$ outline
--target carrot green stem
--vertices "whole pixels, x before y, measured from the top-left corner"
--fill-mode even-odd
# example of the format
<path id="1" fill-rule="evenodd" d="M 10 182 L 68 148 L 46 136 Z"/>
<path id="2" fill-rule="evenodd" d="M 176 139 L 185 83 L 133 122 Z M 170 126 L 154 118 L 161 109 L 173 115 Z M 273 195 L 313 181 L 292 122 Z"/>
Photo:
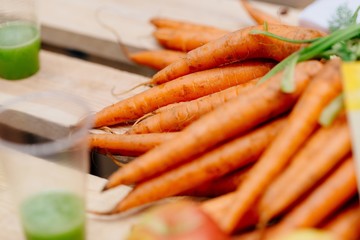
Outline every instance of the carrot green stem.
<path id="1" fill-rule="evenodd" d="M 295 91 L 296 87 L 295 88 L 294 77 L 294 72 L 296 64 L 298 60 L 298 56 L 297 55 L 293 58 L 292 58 L 288 65 L 286 67 L 284 71 L 284 74 L 281 83 L 281 88 L 282 92 L 287 93 L 291 93 Z"/>
<path id="2" fill-rule="evenodd" d="M 284 69 L 287 66 L 294 61 L 294 58 L 298 58 L 297 61 L 298 62 L 309 60 L 309 59 L 320 58 L 324 52 L 328 50 L 335 44 L 341 41 L 346 41 L 355 37 L 360 36 L 360 24 L 354 24 L 344 29 L 340 29 L 327 36 L 323 37 L 317 39 L 308 46 L 292 54 L 283 60 L 279 63 L 266 74 L 259 82 L 260 84 Z M 268 32 L 259 33 L 257 34 L 262 34 L 266 33 L 269 37 Z M 277 36 L 274 34 L 270 34 L 273 35 Z"/>
<path id="3" fill-rule="evenodd" d="M 292 43 L 296 43 L 300 44 L 305 43 L 311 43 L 319 39 L 320 38 L 308 39 L 300 40 L 287 38 L 277 35 L 267 31 L 255 29 L 250 31 L 250 34 L 254 35 L 258 35 L 259 34 L 267 36 L 283 41 Z"/>
<path id="4" fill-rule="evenodd" d="M 320 115 L 319 120 L 320 125 L 325 126 L 330 126 L 332 123 L 343 109 L 344 109 L 344 104 L 343 93 L 341 93 L 324 108 Z"/>

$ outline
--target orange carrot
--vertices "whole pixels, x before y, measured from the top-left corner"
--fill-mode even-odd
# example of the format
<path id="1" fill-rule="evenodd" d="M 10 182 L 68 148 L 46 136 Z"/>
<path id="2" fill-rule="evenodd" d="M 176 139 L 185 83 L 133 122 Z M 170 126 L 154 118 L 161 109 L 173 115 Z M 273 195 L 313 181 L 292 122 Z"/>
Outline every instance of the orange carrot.
<path id="1" fill-rule="evenodd" d="M 291 161 L 290 166 L 286 168 L 284 172 L 276 179 L 270 185 L 261 198 L 259 206 L 262 219 L 270 219 L 282 212 L 293 203 L 297 200 L 312 187 L 349 153 L 351 152 L 351 144 L 350 133 L 345 118 L 341 118 L 338 122 L 334 123 L 331 127 L 324 127 L 317 131 Z M 291 187 L 288 186 L 291 182 Z"/>
<path id="2" fill-rule="evenodd" d="M 249 61 L 241 63 L 234 64 L 204 71 L 188 75 L 167 83 L 154 87 L 129 98 L 120 101 L 105 108 L 96 114 L 95 119 L 95 127 L 107 126 L 136 119 L 163 106 L 176 102 L 187 101 L 195 99 L 248 81 L 262 76 L 270 70 L 274 64 L 270 62 L 262 61 Z"/>
<path id="3" fill-rule="evenodd" d="M 227 31 L 220 31 L 218 32 L 202 30 L 189 30 L 169 28 L 160 28 L 153 32 L 155 39 L 164 47 L 168 49 L 178 50 L 185 52 L 192 50 L 201 46 L 211 41 L 219 38 L 223 36 L 229 32 Z"/>
<path id="4" fill-rule="evenodd" d="M 224 90 L 187 102 L 184 102 L 168 105 L 153 112 L 154 114 L 132 126 L 128 133 L 134 133 L 138 134 L 141 133 L 164 132 L 168 132 L 181 130 L 198 119 L 203 115 L 211 111 L 217 107 L 230 100 L 235 98 L 244 92 L 253 88 L 259 80 L 259 78 L 247 82 Z"/>
<path id="5" fill-rule="evenodd" d="M 360 231 L 359 227 L 360 223 L 360 208 L 358 204 L 359 203 L 357 203 L 350 206 L 343 210 L 334 217 L 329 221 L 327 223 L 323 228 L 323 229 L 331 232 L 340 239 L 353 240 L 358 240 L 360 237 Z"/>
<path id="6" fill-rule="evenodd" d="M 260 25 L 265 23 L 265 22 L 269 24 L 281 24 L 281 21 L 278 19 L 254 7 L 246 0 L 241 0 L 242 5 L 247 12 L 252 18 L 256 23 Z"/>
<path id="7" fill-rule="evenodd" d="M 249 171 L 250 167 L 245 167 L 217 179 L 206 182 L 201 185 L 181 193 L 179 195 L 202 197 L 215 197 L 235 191 L 240 182 L 246 177 L 246 173 Z"/>
<path id="8" fill-rule="evenodd" d="M 314 190 L 299 204 L 282 219 L 277 226 L 280 231 L 288 231 L 297 228 L 313 227 L 317 225 L 338 208 L 357 193 L 357 186 L 355 169 L 352 158 L 349 158 L 320 185 Z"/>
<path id="9" fill-rule="evenodd" d="M 90 148 L 102 149 L 114 154 L 128 155 L 132 153 L 131 155 L 139 155 L 159 145 L 164 142 L 169 140 L 177 136 L 177 133 L 153 133 L 149 134 L 138 134 L 134 135 L 126 134 L 90 134 Z"/>
<path id="10" fill-rule="evenodd" d="M 322 64 L 317 61 L 308 61 L 297 65 L 295 69 L 294 80 L 297 87 L 295 92 L 290 94 L 283 93 L 280 88 L 280 82 L 282 78 L 282 72 L 276 75 L 257 87 L 222 105 L 223 106 L 207 114 L 187 127 L 175 138 L 146 153 L 117 171 L 111 175 L 104 189 L 107 189 L 122 184 L 130 184 L 138 182 L 146 178 L 162 172 L 173 166 L 185 161 L 225 140 L 245 132 L 270 119 L 271 118 L 287 111 L 293 106 L 312 76 L 322 68 Z"/>
<path id="11" fill-rule="evenodd" d="M 163 69 L 163 68 L 180 59 L 185 57 L 186 53 L 178 51 L 168 50 L 148 50 L 129 54 L 129 58 L 133 61 L 138 64 L 147 66 L 157 70 Z"/>
<path id="12" fill-rule="evenodd" d="M 349 158 L 341 164 L 339 168 L 334 171 L 304 199 L 282 218 L 275 226 L 268 228 L 263 232 L 259 230 L 246 234 L 240 235 L 234 239 L 243 240 L 254 240 L 259 239 L 260 235 L 264 240 L 271 239 L 278 239 L 280 236 L 285 235 L 296 229 L 317 227 L 328 217 L 338 209 L 344 205 L 347 201 L 356 195 L 357 189 L 355 172 L 352 158 Z M 340 238 L 344 240 L 348 238 Z M 291 188 L 291 182 L 289 186 Z M 230 205 L 233 203 L 227 203 Z"/>
<path id="13" fill-rule="evenodd" d="M 206 213 L 219 225 L 223 217 L 226 213 L 226 209 L 228 206 L 233 200 L 233 198 L 235 194 L 232 192 L 215 198 L 204 201 L 201 205 L 202 210 Z M 241 222 L 239 222 L 236 229 L 238 230 L 242 230 L 247 228 L 251 226 L 255 226 L 258 220 L 258 212 L 256 206 L 255 206 L 251 208 L 250 208 Z"/>
<path id="14" fill-rule="evenodd" d="M 188 163 L 168 171 L 161 175 L 150 179 L 139 184 L 116 206 L 112 213 L 116 213 L 167 197 L 175 195 L 204 183 L 222 176 L 232 171 L 255 161 L 274 138 L 277 132 L 283 127 L 285 123 L 284 119 L 280 119 L 275 121 L 221 146 L 195 159 Z"/>
<path id="15" fill-rule="evenodd" d="M 168 18 L 155 17 L 150 19 L 150 23 L 154 25 L 155 27 L 160 28 L 171 28 L 189 30 L 199 30 L 199 31 L 203 30 L 217 32 L 225 32 L 226 30 L 211 26 L 192 22 L 179 20 L 172 19 Z"/>
<path id="16" fill-rule="evenodd" d="M 229 208 L 229 213 L 224 218 L 222 224 L 223 229 L 227 232 L 233 231 L 239 218 L 240 220 L 249 206 L 263 193 L 270 183 L 283 169 L 289 161 L 291 157 L 310 135 L 317 126 L 317 122 L 322 110 L 333 98 L 339 94 L 341 90 L 340 67 L 340 60 L 335 59 L 326 63 L 323 69 L 315 76 L 313 80 L 306 89 L 293 109 L 289 116 L 289 121 L 286 128 L 282 130 L 272 143 L 266 150 L 259 160 L 250 171 L 248 177 L 242 182 L 237 190 L 237 197 L 235 202 Z"/>
<path id="17" fill-rule="evenodd" d="M 190 73 L 219 66 L 224 64 L 254 58 L 268 58 L 280 61 L 288 56 L 292 53 L 300 49 L 306 45 L 302 44 L 295 44 L 286 42 L 262 35 L 253 35 L 249 33 L 256 28 L 262 30 L 264 26 L 257 26 L 255 27 L 249 27 L 227 34 L 219 39 L 210 42 L 187 53 L 185 58 L 177 61 L 155 74 L 151 80 L 155 83 L 163 83 Z M 298 27 L 286 26 L 280 25 L 268 25 L 268 31 L 280 36 L 298 40 L 311 39 L 325 35 L 319 31 Z"/>

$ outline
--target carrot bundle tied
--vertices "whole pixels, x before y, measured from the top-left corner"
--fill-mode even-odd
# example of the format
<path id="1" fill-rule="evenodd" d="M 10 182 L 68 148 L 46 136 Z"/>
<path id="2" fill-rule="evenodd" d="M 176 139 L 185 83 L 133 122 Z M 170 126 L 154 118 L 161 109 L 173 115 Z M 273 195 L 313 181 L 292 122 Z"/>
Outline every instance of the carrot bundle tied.
<path id="1" fill-rule="evenodd" d="M 111 175 L 104 189 L 112 188 L 120 184 L 131 184 L 139 182 L 146 178 L 150 177 L 163 172 L 173 166 L 181 163 L 227 139 L 244 132 L 278 115 L 287 111 L 293 106 L 305 87 L 313 76 L 322 68 L 322 64 L 317 61 L 311 61 L 298 64 L 295 70 L 295 80 L 297 85 L 297 89 L 294 93 L 288 94 L 284 94 L 280 89 L 279 82 L 282 76 L 278 74 L 265 83 L 228 102 L 191 124 L 179 133 L 178 137 L 163 144 L 146 153 L 125 166 L 121 168 Z"/>

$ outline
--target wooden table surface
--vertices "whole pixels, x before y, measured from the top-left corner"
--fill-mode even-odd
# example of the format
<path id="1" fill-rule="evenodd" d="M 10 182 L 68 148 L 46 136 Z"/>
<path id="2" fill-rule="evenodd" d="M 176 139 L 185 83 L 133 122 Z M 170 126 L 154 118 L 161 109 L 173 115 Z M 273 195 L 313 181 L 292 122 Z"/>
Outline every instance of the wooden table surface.
<path id="1" fill-rule="evenodd" d="M 82 98 L 89 103 L 90 107 L 95 111 L 118 100 L 111 95 L 111 89 L 114 87 L 120 91 L 147 80 L 147 79 L 141 76 L 120 71 L 103 66 L 48 52 L 42 50 L 41 55 L 41 70 L 35 75 L 27 79 L 16 81 L 9 81 L 0 79 L 0 103 L 13 97 L 28 93 L 40 91 L 58 90 L 74 94 Z M 0 240 L 19 240 L 23 239 L 21 230 L 3 170 L 0 159 Z M 88 239 L 103 239 L 116 240 L 123 239 L 127 233 L 128 229 L 132 222 L 132 218 L 117 218 L 109 220 L 104 220 L 88 216 Z M 104 194 L 100 194 L 100 190 L 103 186 L 106 180 L 95 176 L 89 175 L 88 180 L 88 197 L 87 201 L 88 205 L 88 209 L 100 211 L 110 209 L 120 198 L 126 194 L 129 188 L 124 186 L 108 192 Z"/>
<path id="2" fill-rule="evenodd" d="M 101 25 L 99 23 L 96 16 L 100 16 L 101 21 L 115 30 L 120 35 L 123 42 L 130 51 L 137 51 L 143 49 L 155 49 L 160 48 L 152 36 L 154 28 L 149 22 L 149 19 L 153 17 L 170 17 L 174 19 L 186 20 L 210 25 L 230 30 L 236 30 L 243 27 L 254 24 L 253 20 L 247 14 L 242 7 L 239 0 L 153 0 L 149 1 L 139 0 L 39 0 L 39 14 L 42 27 L 42 39 L 44 43 L 58 47 L 78 50 L 95 56 L 117 61 L 124 63 L 130 63 L 120 50 L 115 36 Z M 273 15 L 278 16 L 281 21 L 288 24 L 297 25 L 297 19 L 300 9 L 288 8 L 287 15 L 279 16 L 279 10 L 281 6 L 263 2 L 255 1 L 251 1 L 252 4 L 260 9 Z"/>

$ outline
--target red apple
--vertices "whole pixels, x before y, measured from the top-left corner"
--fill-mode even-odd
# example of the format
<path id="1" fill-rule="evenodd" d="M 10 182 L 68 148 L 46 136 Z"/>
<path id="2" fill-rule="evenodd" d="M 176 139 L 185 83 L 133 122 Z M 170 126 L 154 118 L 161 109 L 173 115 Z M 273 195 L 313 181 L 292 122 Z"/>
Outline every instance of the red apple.
<path id="1" fill-rule="evenodd" d="M 220 230 L 219 226 L 207 215 L 203 212 L 199 206 L 194 203 L 186 201 L 176 202 L 157 207 L 141 216 L 138 223 L 134 225 L 127 240 L 204 240 L 227 240 L 231 238 Z"/>

